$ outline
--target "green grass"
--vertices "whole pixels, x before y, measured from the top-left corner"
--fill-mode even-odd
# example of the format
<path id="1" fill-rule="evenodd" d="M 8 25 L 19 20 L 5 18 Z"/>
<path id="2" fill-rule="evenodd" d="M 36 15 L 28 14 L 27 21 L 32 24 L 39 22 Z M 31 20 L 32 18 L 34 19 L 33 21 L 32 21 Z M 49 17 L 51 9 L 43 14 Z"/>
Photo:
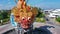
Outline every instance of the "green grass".
<path id="1" fill-rule="evenodd" d="M 2 24 L 0 21 L 0 25 L 3 25 L 8 23 L 9 19 L 8 17 L 7 19 L 3 19 L 3 20 Z"/>
<path id="2" fill-rule="evenodd" d="M 55 19 L 57 20 L 56 21 L 60 23 L 60 17 L 59 17 Z"/>

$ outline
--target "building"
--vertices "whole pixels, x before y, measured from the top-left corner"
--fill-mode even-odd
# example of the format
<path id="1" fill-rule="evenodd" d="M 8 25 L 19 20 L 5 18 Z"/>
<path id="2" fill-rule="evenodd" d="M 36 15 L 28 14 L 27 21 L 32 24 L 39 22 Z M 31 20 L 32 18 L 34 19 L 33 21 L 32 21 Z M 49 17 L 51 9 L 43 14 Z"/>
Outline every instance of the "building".
<path id="1" fill-rule="evenodd" d="M 55 17 L 60 16 L 60 9 L 56 9 L 51 11 L 50 11 L 48 16 L 51 17 Z"/>
<path id="2" fill-rule="evenodd" d="M 43 14 L 44 13 L 47 15 L 49 15 L 52 10 L 44 10 Z"/>

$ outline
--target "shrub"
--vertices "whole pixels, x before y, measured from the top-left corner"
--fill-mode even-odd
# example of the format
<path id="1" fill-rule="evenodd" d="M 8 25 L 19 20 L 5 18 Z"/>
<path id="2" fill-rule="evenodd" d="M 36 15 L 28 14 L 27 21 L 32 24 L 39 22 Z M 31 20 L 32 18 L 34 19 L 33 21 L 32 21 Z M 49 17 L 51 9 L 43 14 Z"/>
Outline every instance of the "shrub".
<path id="1" fill-rule="evenodd" d="M 42 22 L 45 22 L 45 19 L 44 18 L 40 18 L 41 23 Z"/>
<path id="2" fill-rule="evenodd" d="M 8 19 L 4 19 L 3 22 L 8 22 L 10 20 Z"/>
<path id="3" fill-rule="evenodd" d="M 59 17 L 55 19 L 57 20 L 56 21 L 60 22 L 60 17 Z"/>
<path id="4" fill-rule="evenodd" d="M 36 22 L 40 22 L 40 18 L 36 18 Z"/>
<path id="5" fill-rule="evenodd" d="M 45 22 L 45 19 L 43 18 L 36 18 L 36 22 Z"/>

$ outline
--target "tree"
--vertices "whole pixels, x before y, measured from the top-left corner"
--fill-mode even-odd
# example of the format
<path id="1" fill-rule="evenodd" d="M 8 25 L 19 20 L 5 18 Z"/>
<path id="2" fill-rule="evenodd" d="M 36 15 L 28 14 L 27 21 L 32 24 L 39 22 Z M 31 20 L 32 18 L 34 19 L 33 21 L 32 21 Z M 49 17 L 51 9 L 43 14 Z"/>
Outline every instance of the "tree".
<path id="1" fill-rule="evenodd" d="M 2 19 L 4 19 L 8 18 L 8 13 L 6 12 L 2 12 L 1 15 L 2 15 Z"/>
<path id="2" fill-rule="evenodd" d="M 1 21 L 3 17 L 1 13 L 0 14 L 0 19 Z"/>
<path id="3" fill-rule="evenodd" d="M 39 15 L 35 16 L 40 18 L 45 16 L 44 15 L 41 8 L 38 8 L 38 14 Z"/>

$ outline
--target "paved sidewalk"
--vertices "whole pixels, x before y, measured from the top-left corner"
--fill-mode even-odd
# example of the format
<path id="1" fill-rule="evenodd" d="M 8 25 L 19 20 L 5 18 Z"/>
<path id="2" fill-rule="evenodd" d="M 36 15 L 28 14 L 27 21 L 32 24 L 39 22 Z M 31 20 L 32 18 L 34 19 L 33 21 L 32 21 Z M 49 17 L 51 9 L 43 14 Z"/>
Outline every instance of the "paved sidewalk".
<path id="1" fill-rule="evenodd" d="M 12 26 L 11 24 L 7 24 L 5 25 L 0 26 L 0 34 L 1 34 L 14 28 Z"/>

